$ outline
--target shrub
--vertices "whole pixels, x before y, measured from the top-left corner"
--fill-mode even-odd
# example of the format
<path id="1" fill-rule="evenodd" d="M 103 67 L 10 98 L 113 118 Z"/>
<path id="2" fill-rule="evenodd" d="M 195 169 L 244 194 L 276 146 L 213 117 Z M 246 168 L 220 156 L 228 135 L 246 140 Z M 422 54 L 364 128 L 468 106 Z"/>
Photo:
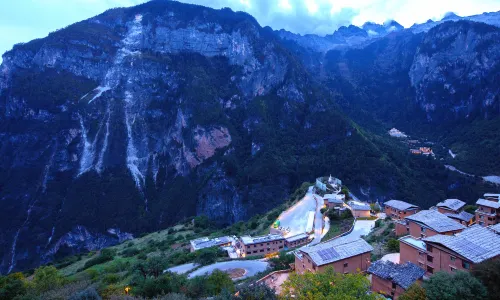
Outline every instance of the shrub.
<path id="1" fill-rule="evenodd" d="M 7 276 L 0 276 L 0 299 L 13 299 L 18 296 L 25 294 L 27 290 L 24 276 L 20 273 L 15 273 Z"/>
<path id="2" fill-rule="evenodd" d="M 484 299 L 487 294 L 486 288 L 482 285 L 480 281 L 467 272 L 462 271 L 458 271 L 453 273 L 439 272 L 430 277 L 429 281 L 425 281 L 423 287 L 425 288 L 427 297 L 430 300 L 446 300 L 469 299 Z"/>
<path id="3" fill-rule="evenodd" d="M 379 228 L 382 224 L 382 220 L 378 219 L 377 221 L 376 219 L 374 226 L 375 228 Z"/>
<path id="4" fill-rule="evenodd" d="M 115 274 L 106 274 L 103 279 L 103 283 L 108 284 L 113 284 L 118 283 L 121 279 L 119 275 Z"/>
<path id="5" fill-rule="evenodd" d="M 86 270 L 85 271 L 85 272 L 89 277 L 91 281 L 95 281 L 97 280 L 99 276 L 99 272 L 97 270 L 93 269 L 88 269 Z"/>
<path id="6" fill-rule="evenodd" d="M 100 300 L 102 299 L 97 292 L 93 287 L 89 287 L 91 288 L 88 288 L 83 291 L 77 293 L 68 299 L 71 300 Z"/>
<path id="7" fill-rule="evenodd" d="M 65 282 L 64 278 L 60 274 L 56 268 L 52 266 L 43 266 L 35 270 L 34 276 L 32 282 L 35 289 L 39 292 L 44 292 L 58 287 L 64 284 Z"/>
<path id="8" fill-rule="evenodd" d="M 132 247 L 124 249 L 121 253 L 121 256 L 126 257 L 131 257 L 136 255 L 140 253 L 140 252 L 137 248 L 133 247 Z"/>
<path id="9" fill-rule="evenodd" d="M 388 251 L 393 252 L 398 252 L 400 251 L 400 247 L 399 242 L 397 239 L 389 239 L 388 244 L 387 242 L 387 247 Z"/>

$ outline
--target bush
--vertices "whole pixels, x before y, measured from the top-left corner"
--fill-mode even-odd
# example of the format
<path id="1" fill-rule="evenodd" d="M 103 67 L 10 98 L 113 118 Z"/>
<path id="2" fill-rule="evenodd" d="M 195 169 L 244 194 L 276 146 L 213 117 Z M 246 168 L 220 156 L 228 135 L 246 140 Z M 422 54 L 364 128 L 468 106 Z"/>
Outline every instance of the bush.
<path id="1" fill-rule="evenodd" d="M 96 257 L 91 259 L 86 262 L 85 263 L 83 269 L 87 269 L 95 265 L 101 264 L 112 260 L 114 256 L 110 256 L 110 253 L 105 253 L 101 252 L 101 254 Z"/>
<path id="2" fill-rule="evenodd" d="M 290 268 L 290 264 L 294 262 L 296 257 L 292 254 L 288 254 L 285 252 L 280 252 L 279 256 L 278 257 L 274 257 L 270 259 L 270 263 L 274 271 L 275 270 L 285 270 Z"/>
<path id="3" fill-rule="evenodd" d="M 43 266 L 35 270 L 34 276 L 32 282 L 35 290 L 41 293 L 55 288 L 59 287 L 65 283 L 65 281 L 56 268 L 52 266 Z"/>
<path id="4" fill-rule="evenodd" d="M 423 286 L 426 291 L 427 298 L 430 300 L 446 300 L 469 299 L 484 299 L 487 294 L 486 288 L 482 285 L 480 281 L 467 272 L 463 271 L 458 271 L 453 273 L 439 272 L 430 277 L 429 281 L 425 281 Z"/>
<path id="5" fill-rule="evenodd" d="M 103 283 L 108 284 L 113 284 L 118 283 L 121 279 L 119 275 L 115 274 L 106 274 L 103 278 Z"/>
<path id="6" fill-rule="evenodd" d="M 91 288 L 87 288 L 87 289 L 76 294 L 69 298 L 69 300 L 100 300 L 102 299 L 97 292 L 92 286 Z"/>
<path id="7" fill-rule="evenodd" d="M 341 219 L 348 219 L 353 218 L 353 216 L 351 210 L 347 209 L 345 209 L 341 214 Z"/>
<path id="8" fill-rule="evenodd" d="M 213 263 L 217 261 L 217 259 L 223 255 L 223 251 L 221 250 L 217 247 L 210 247 L 212 248 L 207 248 L 196 251 L 196 257 L 194 261 L 194 262 L 199 264 L 202 265 L 208 265 Z"/>
<path id="9" fill-rule="evenodd" d="M 126 257 L 132 257 L 140 253 L 140 251 L 138 249 L 134 247 L 124 249 L 121 253 L 121 256 Z"/>
<path id="10" fill-rule="evenodd" d="M 389 239 L 388 244 L 387 242 L 387 247 L 388 251 L 393 252 L 399 252 L 400 250 L 400 245 L 398 240 L 396 239 Z"/>
<path id="11" fill-rule="evenodd" d="M 382 220 L 379 219 L 375 221 L 374 227 L 377 228 L 381 227 L 382 224 Z"/>
<path id="12" fill-rule="evenodd" d="M 85 271 L 85 272 L 89 277 L 91 281 L 95 281 L 97 280 L 99 276 L 99 272 L 97 270 L 93 269 L 88 269 L 86 270 Z"/>
<path id="13" fill-rule="evenodd" d="M 18 296 L 25 294 L 27 290 L 24 276 L 20 273 L 15 273 L 7 276 L 0 276 L 0 299 L 13 299 Z"/>
<path id="14" fill-rule="evenodd" d="M 475 266 L 472 270 L 472 274 L 477 278 L 484 284 L 488 291 L 489 299 L 493 300 L 500 295 L 500 261 L 496 260 L 488 260 L 490 261 L 485 261 Z"/>

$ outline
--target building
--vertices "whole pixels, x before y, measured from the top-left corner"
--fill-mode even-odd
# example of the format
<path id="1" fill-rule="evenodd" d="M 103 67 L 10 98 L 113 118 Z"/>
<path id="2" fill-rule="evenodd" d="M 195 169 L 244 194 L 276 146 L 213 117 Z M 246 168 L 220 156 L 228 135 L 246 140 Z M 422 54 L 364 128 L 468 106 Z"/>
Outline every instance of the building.
<path id="1" fill-rule="evenodd" d="M 438 203 L 436 206 L 439 212 L 444 214 L 447 213 L 452 213 L 456 214 L 462 211 L 466 203 L 458 199 L 447 199 Z"/>
<path id="2" fill-rule="evenodd" d="M 500 225 L 485 227 L 476 224 L 454 235 L 436 235 L 420 239 L 409 236 L 404 237 L 400 239 L 400 263 L 409 261 L 417 265 L 425 270 L 427 275 L 431 275 L 436 272 L 440 271 L 453 272 L 457 270 L 469 271 L 474 265 L 490 259 L 500 259 Z"/>
<path id="3" fill-rule="evenodd" d="M 368 273 L 372 274 L 372 282 L 371 291 L 382 294 L 393 299 L 398 299 L 400 295 L 404 293 L 413 283 L 422 281 L 425 271 L 416 265 L 410 262 L 407 262 L 403 264 L 396 264 L 390 261 L 383 261 L 379 260 L 370 265 L 367 271 Z"/>
<path id="4" fill-rule="evenodd" d="M 454 234 L 463 230 L 467 227 L 449 218 L 445 215 L 434 210 L 424 210 L 415 214 L 408 216 L 402 220 L 396 222 L 396 235 L 399 236 L 408 234 L 414 237 L 419 238 L 427 237 L 439 234 L 450 235 Z"/>
<path id="5" fill-rule="evenodd" d="M 489 193 L 485 193 L 487 194 L 484 194 L 484 199 L 492 201 L 500 202 L 500 194 Z"/>
<path id="6" fill-rule="evenodd" d="M 470 226 L 470 225 L 474 224 L 474 219 L 475 215 L 464 211 L 463 211 L 459 213 L 445 213 L 446 216 L 459 223 L 466 226 Z"/>
<path id="7" fill-rule="evenodd" d="M 420 147 L 419 150 L 420 150 L 422 155 L 434 155 L 433 150 L 429 147 Z"/>
<path id="8" fill-rule="evenodd" d="M 389 135 L 392 137 L 401 138 L 405 138 L 408 136 L 399 130 L 395 128 L 391 128 L 393 129 L 389 130 Z"/>
<path id="9" fill-rule="evenodd" d="M 235 238 L 228 236 L 222 236 L 224 237 L 220 237 L 211 239 L 207 237 L 204 237 L 193 240 L 190 241 L 190 251 L 193 252 L 201 249 L 213 247 L 225 247 L 230 246 L 235 242 Z"/>
<path id="10" fill-rule="evenodd" d="M 342 183 L 341 179 L 335 178 L 330 175 L 328 178 L 324 177 L 317 178 L 315 184 L 316 188 L 324 192 L 330 191 L 337 192 L 337 193 L 341 191 Z"/>
<path id="11" fill-rule="evenodd" d="M 494 225 L 499 223 L 500 217 L 500 202 L 483 199 L 479 199 L 476 203 L 478 207 L 475 212 L 476 218 L 476 223 L 482 226 L 487 226 Z"/>
<path id="12" fill-rule="evenodd" d="M 294 248 L 299 246 L 307 244 L 309 241 L 309 235 L 305 233 L 302 233 L 297 235 L 288 237 L 285 238 L 285 247 L 288 249 Z"/>
<path id="13" fill-rule="evenodd" d="M 339 208 L 343 207 L 345 198 L 345 195 L 343 194 L 325 194 L 323 198 L 324 202 L 325 205 L 330 209 L 335 208 Z"/>
<path id="14" fill-rule="evenodd" d="M 369 204 L 358 202 L 353 201 L 349 201 L 349 205 L 352 213 L 355 218 L 363 217 L 366 218 L 370 217 L 370 211 L 371 209 Z"/>
<path id="15" fill-rule="evenodd" d="M 386 215 L 391 217 L 393 219 L 398 220 L 410 215 L 417 213 L 419 211 L 419 207 L 415 205 L 403 201 L 397 200 L 391 200 L 384 203 L 385 211 Z"/>
<path id="16" fill-rule="evenodd" d="M 410 149 L 410 152 L 415 155 L 421 155 L 422 153 L 422 151 L 418 149 Z"/>
<path id="17" fill-rule="evenodd" d="M 268 234 L 270 235 L 261 236 L 257 237 L 245 236 L 240 237 L 239 247 L 240 249 L 240 256 L 244 257 L 248 256 L 257 255 L 266 255 L 266 254 L 278 252 L 283 250 L 285 246 L 285 239 L 282 235 L 276 234 Z"/>
<path id="18" fill-rule="evenodd" d="M 297 273 L 302 274 L 305 272 L 311 272 L 315 273 L 324 271 L 327 267 L 333 267 L 336 272 L 345 273 L 354 273 L 360 271 L 366 271 L 370 263 L 371 252 L 373 249 L 366 241 L 361 238 L 354 239 L 347 236 L 334 239 L 314 246 L 302 248 L 295 252 L 295 269 Z"/>

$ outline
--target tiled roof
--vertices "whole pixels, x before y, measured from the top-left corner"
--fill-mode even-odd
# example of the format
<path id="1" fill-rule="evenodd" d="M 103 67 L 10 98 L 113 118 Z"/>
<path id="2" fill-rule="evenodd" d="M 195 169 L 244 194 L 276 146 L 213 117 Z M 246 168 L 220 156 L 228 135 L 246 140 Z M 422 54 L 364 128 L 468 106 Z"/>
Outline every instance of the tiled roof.
<path id="1" fill-rule="evenodd" d="M 420 239 L 415 238 L 409 235 L 407 236 L 401 237 L 399 240 L 406 243 L 418 248 L 422 250 L 426 250 L 426 246 L 424 242 Z"/>
<path id="2" fill-rule="evenodd" d="M 299 234 L 285 238 L 287 242 L 292 242 L 303 239 L 308 237 L 308 234 L 304 233 L 300 233 L 302 234 Z"/>
<path id="3" fill-rule="evenodd" d="M 346 236 L 347 237 L 342 237 L 310 247 L 302 248 L 300 251 L 309 255 L 316 265 L 320 266 L 355 256 L 372 251 L 373 247 L 369 245 L 366 241 L 360 238 L 354 238 Z"/>
<path id="4" fill-rule="evenodd" d="M 478 205 L 480 205 L 488 207 L 497 209 L 500 208 L 500 202 L 497 202 L 484 199 L 478 199 L 476 203 Z"/>
<path id="5" fill-rule="evenodd" d="M 437 206 L 437 207 L 441 207 L 448 208 L 452 210 L 458 210 L 462 208 L 466 203 L 458 199 L 447 199 L 443 201 L 438 203 Z"/>
<path id="6" fill-rule="evenodd" d="M 483 227 L 476 224 L 453 236 L 441 235 L 437 235 L 422 239 L 425 241 L 440 244 L 450 249 L 458 254 L 475 263 L 479 263 L 483 261 L 500 255 L 500 234 L 496 233 L 490 228 Z"/>
<path id="7" fill-rule="evenodd" d="M 497 233 L 500 233 L 500 223 L 498 223 L 498 224 L 490 226 L 489 228 Z"/>
<path id="8" fill-rule="evenodd" d="M 343 200 L 345 199 L 345 195 L 343 194 L 325 194 L 323 198 L 327 200 L 330 203 L 343 204 Z"/>
<path id="9" fill-rule="evenodd" d="M 465 226 L 452 220 L 445 215 L 437 211 L 431 210 L 423 210 L 413 215 L 407 216 L 405 219 L 413 221 L 421 224 L 422 225 L 426 226 L 439 233 L 458 230 L 466 228 Z"/>
<path id="10" fill-rule="evenodd" d="M 350 207 L 354 210 L 358 210 L 367 211 L 371 210 L 370 205 L 366 204 L 363 204 L 350 201 L 349 204 Z"/>
<path id="11" fill-rule="evenodd" d="M 240 238 L 244 245 L 245 244 L 246 245 L 251 244 L 268 242 L 273 241 L 280 240 L 284 239 L 284 237 L 278 234 L 267 234 L 269 235 L 255 237 L 247 236 L 243 236 Z"/>
<path id="12" fill-rule="evenodd" d="M 402 201 L 398 200 L 391 200 L 384 203 L 385 206 L 389 206 L 395 208 L 399 210 L 403 210 L 412 209 L 418 208 L 418 206 Z"/>
<path id="13" fill-rule="evenodd" d="M 475 215 L 464 211 L 461 212 L 457 214 L 451 213 L 445 213 L 446 216 L 452 218 L 461 220 L 466 222 L 470 222 L 471 220 L 474 216 Z"/>
<path id="14" fill-rule="evenodd" d="M 372 274 L 387 280 L 390 280 L 405 289 L 408 289 L 414 282 L 423 277 L 425 271 L 416 265 L 410 262 L 407 262 L 403 264 L 396 264 L 390 261 L 382 261 L 380 260 L 375 262 L 369 267 L 367 271 Z"/>

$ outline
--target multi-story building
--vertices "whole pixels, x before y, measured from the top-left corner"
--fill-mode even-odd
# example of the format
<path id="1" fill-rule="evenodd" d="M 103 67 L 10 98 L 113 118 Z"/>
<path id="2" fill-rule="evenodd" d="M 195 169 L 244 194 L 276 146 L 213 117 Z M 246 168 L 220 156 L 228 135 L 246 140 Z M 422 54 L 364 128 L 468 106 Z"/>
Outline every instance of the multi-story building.
<path id="1" fill-rule="evenodd" d="M 397 200 L 391 200 L 384 203 L 385 211 L 386 215 L 390 217 L 395 220 L 403 219 L 407 216 L 417 213 L 419 211 L 419 207 L 415 205 L 403 201 Z"/>
<path id="2" fill-rule="evenodd" d="M 419 238 L 427 237 L 439 234 L 448 235 L 452 235 L 465 229 L 466 226 L 454 221 L 445 215 L 435 210 L 424 210 L 415 214 L 408 216 L 402 220 L 396 222 L 396 236 L 409 235 Z"/>
<path id="3" fill-rule="evenodd" d="M 446 216 L 459 223 L 465 226 L 472 226 L 470 225 L 474 224 L 474 219 L 475 215 L 464 211 L 462 211 L 458 213 L 445 213 Z"/>
<path id="4" fill-rule="evenodd" d="M 485 194 L 484 195 L 484 199 L 497 202 L 500 202 L 500 194 L 491 193 L 487 193 Z"/>
<path id="5" fill-rule="evenodd" d="M 500 217 L 500 202 L 483 199 L 479 199 L 476 203 L 478 208 L 475 212 L 476 216 L 476 223 L 482 226 L 487 226 L 494 225 L 499 223 Z"/>
<path id="6" fill-rule="evenodd" d="M 338 193 L 340 194 L 326 194 L 323 196 L 324 204 L 330 209 L 335 208 L 339 208 L 343 207 L 345 198 L 345 196 L 346 195 Z"/>
<path id="7" fill-rule="evenodd" d="M 257 237 L 245 236 L 240 237 L 239 247 L 240 251 L 240 255 L 243 257 L 257 255 L 265 255 L 271 253 L 275 253 L 284 250 L 285 244 L 285 239 L 282 235 L 276 234 L 268 234 L 270 235 L 261 236 Z"/>
<path id="8" fill-rule="evenodd" d="M 371 252 L 374 248 L 361 238 L 355 239 L 348 237 L 341 237 L 310 247 L 302 248 L 295 252 L 295 269 L 297 273 L 302 274 L 305 272 L 311 272 L 315 273 L 324 271 L 327 267 L 333 267 L 336 272 L 345 273 L 354 273 L 360 271 L 366 271 L 370 263 Z"/>
<path id="9" fill-rule="evenodd" d="M 400 263 L 410 261 L 425 270 L 428 276 L 438 271 L 453 272 L 457 270 L 471 270 L 477 264 L 487 260 L 500 258 L 500 225 L 485 227 L 476 224 L 454 235 L 444 235 L 440 234 L 420 239 L 410 236 L 406 236 L 400 239 Z"/>
<path id="10" fill-rule="evenodd" d="M 307 244 L 309 241 L 309 235 L 305 233 L 302 233 L 300 234 L 288 237 L 285 238 L 285 247 L 288 249 L 294 248 L 299 246 Z"/>
<path id="11" fill-rule="evenodd" d="M 221 247 L 230 246 L 235 242 L 235 238 L 228 236 L 222 236 L 224 237 L 220 237 L 211 239 L 207 237 L 204 237 L 193 240 L 190 241 L 190 251 L 193 252 L 201 249 L 213 247 Z"/>
<path id="12" fill-rule="evenodd" d="M 437 209 L 439 212 L 444 214 L 449 213 L 457 214 L 461 212 L 466 204 L 466 203 L 458 199 L 447 199 L 441 202 L 440 202 L 436 205 Z"/>
<path id="13" fill-rule="evenodd" d="M 366 272 L 372 274 L 371 281 L 371 289 L 373 292 L 382 294 L 393 299 L 398 299 L 400 295 L 404 293 L 413 283 L 422 281 L 425 271 L 416 265 L 410 262 L 407 262 L 403 264 L 396 264 L 390 261 L 383 261 L 379 260 L 370 265 L 370 266 Z"/>
<path id="14" fill-rule="evenodd" d="M 349 201 L 349 203 L 348 203 L 351 209 L 351 211 L 354 217 L 357 218 L 361 217 L 366 218 L 370 217 L 370 213 L 371 209 L 369 204 L 358 202 L 353 201 Z"/>

